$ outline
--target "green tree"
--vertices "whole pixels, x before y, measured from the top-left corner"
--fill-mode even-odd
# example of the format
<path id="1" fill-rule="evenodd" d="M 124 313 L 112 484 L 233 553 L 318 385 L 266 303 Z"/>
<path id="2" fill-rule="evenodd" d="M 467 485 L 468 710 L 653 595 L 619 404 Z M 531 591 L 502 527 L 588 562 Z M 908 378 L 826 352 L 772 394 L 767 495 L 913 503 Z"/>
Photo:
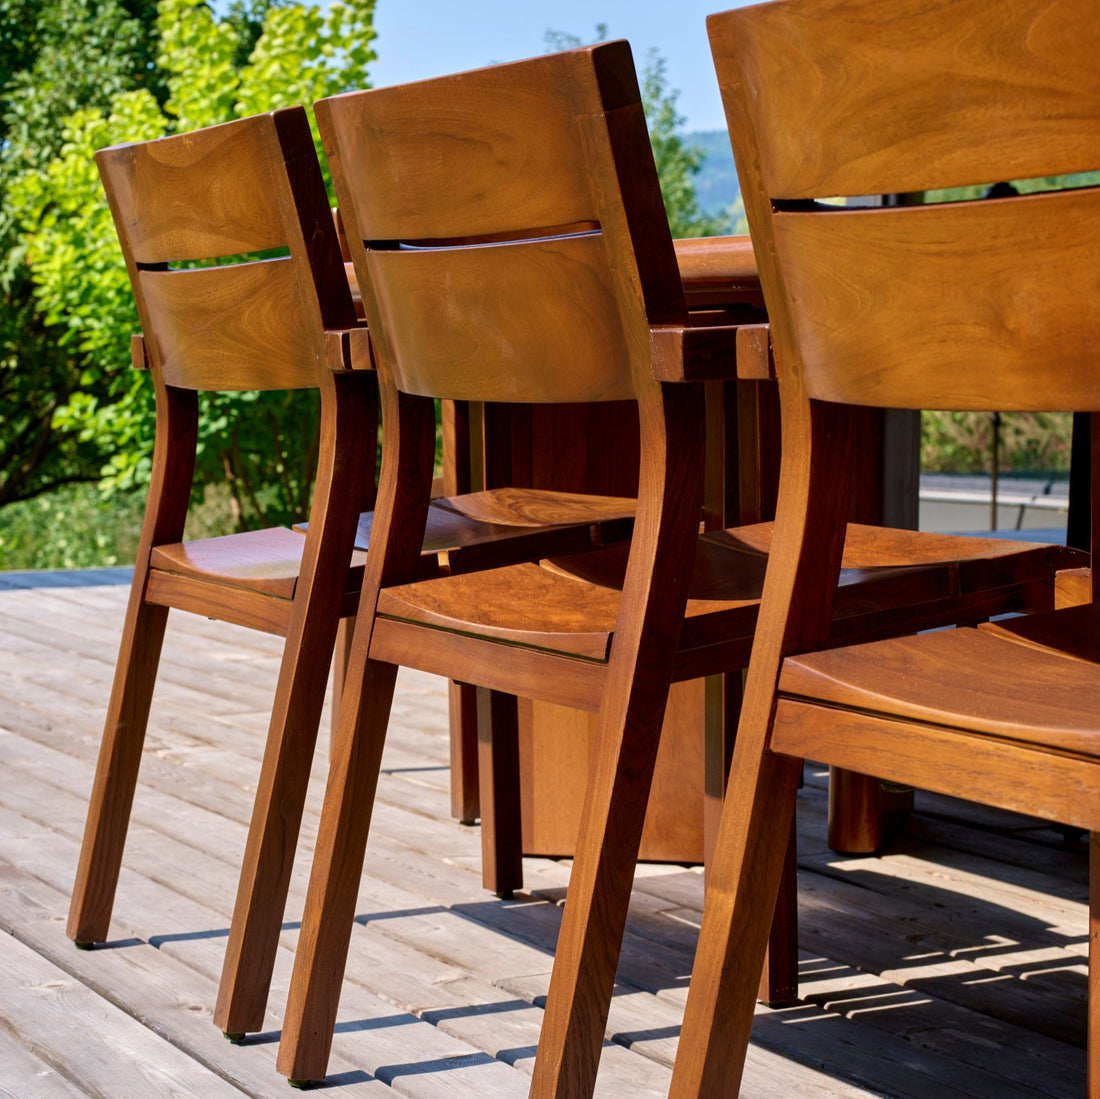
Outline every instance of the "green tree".
<path id="1" fill-rule="evenodd" d="M 373 57 L 373 0 L 332 3 L 327 9 L 279 0 L 234 4 L 223 19 L 198 0 L 161 0 L 157 5 L 157 84 L 117 88 L 106 105 L 90 105 L 69 115 L 61 129 L 60 152 L 43 166 L 22 173 L 8 185 L 8 201 L 33 284 L 33 305 L 68 354 L 78 385 L 63 392 L 51 416 L 54 429 L 86 443 L 101 457 L 101 484 L 108 489 L 133 487 L 146 479 L 154 425 L 150 379 L 129 367 L 129 336 L 138 326 L 127 278 L 93 161 L 94 150 L 124 140 L 144 140 L 290 104 L 303 103 L 367 84 L 366 66 Z M 316 408 L 310 394 L 211 395 L 201 439 L 196 488 L 223 478 L 231 487 L 239 522 L 246 526 L 298 518 L 307 510 L 317 432 Z"/>
<path id="2" fill-rule="evenodd" d="M 678 92 L 668 87 L 665 61 L 654 47 L 648 51 L 641 73 L 640 89 L 664 203 L 673 238 L 715 235 L 731 232 L 729 219 L 705 215 L 699 208 L 694 183 L 705 157 L 705 150 L 686 141 L 683 132 L 684 118 L 677 109 Z M 578 47 L 584 44 L 580 37 L 566 32 L 548 30 L 543 37 L 548 50 L 561 50 Z M 595 28 L 594 42 L 607 41 L 608 25 L 600 22 Z"/>
<path id="3" fill-rule="evenodd" d="M 55 327 L 50 325 L 35 298 L 26 242 L 11 206 L 9 191 L 17 178 L 42 171 L 61 149 L 64 119 L 82 106 L 102 106 L 124 89 L 143 86 L 160 95 L 152 62 L 156 49 L 156 10 L 154 0 L 0 0 L 0 424 L 0 505 L 29 498 L 64 484 L 96 477 L 102 460 L 98 445 L 57 423 L 54 416 L 80 386 L 81 367 Z"/>

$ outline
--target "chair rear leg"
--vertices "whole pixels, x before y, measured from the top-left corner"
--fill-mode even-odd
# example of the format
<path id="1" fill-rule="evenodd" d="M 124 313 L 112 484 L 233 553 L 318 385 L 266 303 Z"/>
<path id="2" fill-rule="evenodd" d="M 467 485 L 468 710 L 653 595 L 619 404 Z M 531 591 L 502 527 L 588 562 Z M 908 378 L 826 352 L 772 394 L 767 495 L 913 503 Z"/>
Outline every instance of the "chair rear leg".
<path id="1" fill-rule="evenodd" d="M 340 726 L 334 750 L 283 1025 L 277 1064 L 277 1070 L 293 1082 L 320 1081 L 326 1074 L 362 872 L 369 827 L 397 673 L 397 666 L 370 661 L 362 678 L 353 671 L 346 682 Z"/>
<path id="2" fill-rule="evenodd" d="M 479 687 L 477 691 L 477 724 L 483 884 L 485 888 L 501 897 L 510 898 L 516 889 L 522 887 L 522 848 L 519 779 L 518 736 L 518 710 L 516 697 Z"/>
<path id="3" fill-rule="evenodd" d="M 1100 832 L 1092 832 L 1090 836 L 1090 892 L 1089 925 L 1088 988 L 1087 1069 L 1087 1094 L 1090 1099 L 1100 1099 Z"/>
<path id="4" fill-rule="evenodd" d="M 637 675 L 632 682 L 625 702 L 601 711 L 592 773 L 589 780 L 558 942 L 530 1092 L 531 1096 L 578 1097 L 592 1095 L 625 925 L 667 695 L 658 698 L 654 684 Z M 613 698 L 618 692 L 610 686 L 607 693 Z"/>
<path id="5" fill-rule="evenodd" d="M 449 681 L 450 784 L 452 816 L 463 824 L 473 824 L 481 814 L 478 783 L 477 713 L 476 690 L 475 686 Z"/>
<path id="6" fill-rule="evenodd" d="M 758 991 L 758 999 L 772 1007 L 788 1006 L 798 1001 L 798 921 L 796 829 L 792 820 L 788 845 L 783 861 L 778 894 Z"/>
<path id="7" fill-rule="evenodd" d="M 145 576 L 144 570 L 134 578 L 97 765 L 67 925 L 67 933 L 80 947 L 104 941 L 107 937 L 159 660 L 169 608 L 144 603 L 142 596 Z"/>
<path id="8" fill-rule="evenodd" d="M 704 823 L 704 882 L 708 881 L 721 818 L 729 771 L 743 699 L 742 672 L 708 678 L 706 686 L 706 765 Z M 776 1007 L 796 1002 L 798 995 L 798 938 L 796 834 L 792 826 L 791 839 L 784 867 L 775 915 L 763 966 L 758 997 L 764 1003 Z"/>

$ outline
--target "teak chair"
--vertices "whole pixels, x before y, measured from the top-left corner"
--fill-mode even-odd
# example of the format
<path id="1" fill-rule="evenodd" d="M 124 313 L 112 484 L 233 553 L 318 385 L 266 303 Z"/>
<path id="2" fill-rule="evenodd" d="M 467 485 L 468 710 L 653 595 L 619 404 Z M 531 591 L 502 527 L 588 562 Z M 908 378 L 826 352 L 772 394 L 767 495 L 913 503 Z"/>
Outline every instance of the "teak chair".
<path id="1" fill-rule="evenodd" d="M 378 394 L 370 367 L 365 329 L 358 327 L 306 113 L 295 107 L 147 143 L 122 145 L 97 152 L 97 160 L 127 266 L 143 332 L 132 341 L 134 363 L 151 370 L 156 394 L 157 424 L 150 490 L 70 911 L 68 934 L 81 945 L 106 940 L 168 611 L 174 607 L 286 637 L 257 803 L 276 810 L 254 816 L 243 861 L 241 893 L 259 895 L 282 912 L 297 832 L 304 794 L 339 616 L 353 611 L 364 555 L 351 556 L 358 514 L 373 498 Z M 320 390 L 320 453 L 307 537 L 281 527 L 182 542 L 192 485 L 201 391 L 298 389 Z M 233 920 L 222 990 L 249 979 L 241 955 L 253 949 L 273 954 L 277 937 L 261 941 L 244 918 Z"/>
<path id="2" fill-rule="evenodd" d="M 397 668 L 403 664 L 480 686 L 483 717 L 494 713 L 493 691 L 556 702 L 598 713 L 597 747 L 556 956 L 533 1088 L 536 1094 L 586 1095 L 593 1086 L 669 683 L 745 665 L 771 532 L 767 525 L 699 537 L 704 425 L 703 378 L 732 376 L 737 340 L 746 336 L 746 360 L 767 362 L 767 334 L 689 316 L 664 213 L 629 48 L 621 41 L 417 84 L 342 95 L 315 105 L 370 324 L 383 401 L 383 461 L 378 505 L 278 1061 L 292 1081 L 321 1078 L 327 1063 Z M 638 508 L 632 542 L 597 552 L 458 577 L 416 582 L 416 556 L 430 494 L 432 397 L 489 402 L 634 401 L 641 430 Z M 1051 606 L 1052 563 L 1063 551 L 977 540 L 947 559 L 942 538 L 923 543 L 911 533 L 852 528 L 849 559 L 858 566 L 910 560 L 914 569 L 852 568 L 838 628 L 845 636 L 871 636 L 1029 604 Z"/>
<path id="3" fill-rule="evenodd" d="M 1100 123 L 1099 27 L 1091 0 L 1007 0 L 992 6 L 972 0 L 788 0 L 710 17 L 711 42 L 769 309 L 782 402 L 783 450 L 779 512 L 723 814 L 671 1090 L 678 1096 L 733 1094 L 741 1077 L 753 1013 L 753 998 L 804 757 L 1091 830 L 1089 1097 L 1100 1096 L 1100 842 L 1100 674 L 1095 603 L 979 629 L 966 628 L 826 649 L 844 533 L 847 404 L 975 410 L 1100 409 L 1100 276 L 1100 191 L 1094 188 L 922 206 L 862 209 L 822 206 L 820 197 L 880 194 L 1033 179 L 1095 169 Z"/>
<path id="4" fill-rule="evenodd" d="M 187 134 L 103 150 L 96 155 L 133 287 L 144 334 L 133 339 L 134 364 L 150 368 L 157 393 L 157 429 L 151 486 L 67 930 L 82 946 L 106 940 L 168 610 L 174 607 L 286 637 L 215 1019 L 232 1036 L 261 1027 L 338 621 L 354 613 L 364 562 L 370 531 L 377 433 L 377 392 L 366 329 L 358 323 L 306 114 L 296 107 Z M 280 528 L 181 542 L 193 475 L 200 391 L 297 388 L 320 389 L 321 429 L 317 479 L 306 534 Z M 634 501 L 501 491 L 435 500 L 425 532 L 417 572 L 427 577 L 582 548 L 627 535 Z M 249 256 L 274 250 L 288 253 L 273 260 Z"/>

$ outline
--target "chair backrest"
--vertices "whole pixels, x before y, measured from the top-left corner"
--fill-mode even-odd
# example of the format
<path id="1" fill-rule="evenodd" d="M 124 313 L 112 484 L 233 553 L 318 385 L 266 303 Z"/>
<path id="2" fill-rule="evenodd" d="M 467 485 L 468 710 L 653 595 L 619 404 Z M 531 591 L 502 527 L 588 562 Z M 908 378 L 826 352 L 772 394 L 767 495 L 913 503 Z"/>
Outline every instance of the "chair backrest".
<path id="1" fill-rule="evenodd" d="M 352 254 L 361 276 L 363 300 L 375 354 L 402 390 L 413 394 L 484 401 L 567 402 L 634 398 L 638 385 L 651 385 L 649 324 L 686 322 L 686 308 L 647 133 L 630 48 L 619 41 L 409 85 L 351 93 L 320 101 L 315 108 Z"/>
<path id="2" fill-rule="evenodd" d="M 150 363 L 168 385 L 205 390 L 289 389 L 316 386 L 326 363 L 323 351 L 323 329 L 354 326 L 355 315 L 325 188 L 304 108 L 294 107 L 144 143 L 122 145 L 98 151 L 96 157 L 130 275 Z M 276 258 L 255 255 L 276 252 Z"/>
<path id="3" fill-rule="evenodd" d="M 891 408 L 1010 409 L 1100 409 L 1100 373 L 1094 360 L 1100 334 L 1100 188 L 1090 188 L 934 205 L 864 208 L 827 206 L 815 201 L 1027 180 L 1100 169 L 1100 21 L 1094 0 L 785 0 L 709 17 L 710 38 L 769 312 L 779 373 L 801 384 L 808 397 Z"/>

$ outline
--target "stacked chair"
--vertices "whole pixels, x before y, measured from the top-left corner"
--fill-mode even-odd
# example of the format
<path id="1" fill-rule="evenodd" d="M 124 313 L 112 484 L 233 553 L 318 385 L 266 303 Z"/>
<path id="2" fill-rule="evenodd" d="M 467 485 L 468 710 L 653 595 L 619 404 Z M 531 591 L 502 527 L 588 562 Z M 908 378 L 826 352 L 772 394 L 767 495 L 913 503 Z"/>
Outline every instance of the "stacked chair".
<path id="1" fill-rule="evenodd" d="M 838 646 L 830 629 L 845 538 L 848 405 L 975 410 L 1100 410 L 1100 189 L 1090 187 L 966 202 L 875 209 L 837 208 L 817 200 L 1034 180 L 1096 170 L 1100 112 L 1100 24 L 1090 0 L 932 0 L 787 0 L 710 17 L 711 42 L 768 307 L 782 402 L 783 450 L 779 509 L 730 777 L 673 1080 L 676 1096 L 733 1094 L 743 1071 L 757 984 L 803 759 L 807 758 L 1091 830 L 1088 1096 L 1100 1096 L 1100 624 L 1091 576 L 1084 605 L 968 628 Z M 1098 535 L 1093 480 L 1093 545 Z"/>
<path id="2" fill-rule="evenodd" d="M 491 711 L 489 692 L 530 697 L 597 712 L 597 740 L 532 1085 L 534 1095 L 586 1096 L 593 1089 L 669 683 L 746 666 L 770 549 L 780 569 L 797 547 L 766 524 L 700 535 L 706 379 L 733 378 L 739 347 L 766 351 L 742 357 L 766 373 L 767 332 L 730 326 L 714 315 L 689 313 L 661 200 L 630 50 L 621 41 L 416 84 L 337 96 L 315 105 L 362 296 L 382 398 L 383 450 L 379 494 L 279 1054 L 279 1071 L 297 1082 L 325 1076 L 398 665 L 408 666 L 477 685 Z M 422 579 L 417 566 L 431 487 L 435 399 L 487 402 L 633 401 L 641 436 L 637 512 L 630 544 L 463 575 Z M 1051 609 L 1056 568 L 1082 560 L 1065 549 L 982 539 L 961 540 L 843 524 L 828 547 L 844 554 L 840 596 L 821 605 L 814 624 L 834 642 L 886 637 L 1017 610 Z M 773 906 L 768 898 L 756 909 L 765 938 Z"/>
<path id="3" fill-rule="evenodd" d="M 132 345 L 134 365 L 150 370 L 156 391 L 157 425 L 151 486 L 69 917 L 68 934 L 81 946 L 106 941 L 168 612 L 173 607 L 281 636 L 285 641 L 214 1021 L 232 1036 L 261 1028 L 338 623 L 355 612 L 373 515 L 378 405 L 368 334 L 357 318 L 306 111 L 295 107 L 194 132 L 102 150 L 97 157 L 143 326 Z M 304 533 L 278 528 L 182 541 L 192 487 L 202 391 L 284 390 L 314 388 L 320 393 L 320 443 L 312 505 Z M 500 490 L 434 501 L 419 548 L 418 576 L 430 576 L 586 548 L 629 533 L 634 500 L 591 498 L 566 493 Z"/>

